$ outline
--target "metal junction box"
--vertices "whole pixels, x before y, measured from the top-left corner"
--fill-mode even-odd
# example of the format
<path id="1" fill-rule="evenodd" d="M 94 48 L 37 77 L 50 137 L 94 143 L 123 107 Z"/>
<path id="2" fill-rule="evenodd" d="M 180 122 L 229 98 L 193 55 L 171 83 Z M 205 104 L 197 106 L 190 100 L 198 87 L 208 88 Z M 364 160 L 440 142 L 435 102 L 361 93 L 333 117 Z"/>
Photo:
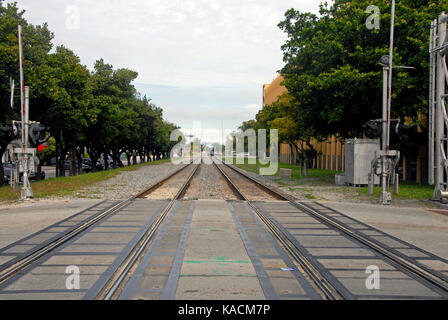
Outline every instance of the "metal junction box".
<path id="1" fill-rule="evenodd" d="M 380 150 L 380 139 L 347 139 L 346 142 L 345 169 L 345 184 L 357 186 L 360 185 L 368 185 L 368 179 L 371 168 L 371 164 L 375 157 L 375 152 Z M 379 177 L 375 175 L 374 178 L 374 183 L 379 185 Z"/>

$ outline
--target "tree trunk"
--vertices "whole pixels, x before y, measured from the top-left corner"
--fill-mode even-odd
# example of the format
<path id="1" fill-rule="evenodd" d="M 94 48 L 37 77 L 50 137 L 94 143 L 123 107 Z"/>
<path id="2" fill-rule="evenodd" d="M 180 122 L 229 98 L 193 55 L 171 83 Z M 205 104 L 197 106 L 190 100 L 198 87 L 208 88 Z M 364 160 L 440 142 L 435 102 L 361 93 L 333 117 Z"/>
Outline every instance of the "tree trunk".
<path id="1" fill-rule="evenodd" d="M 97 172 L 98 170 L 96 166 L 96 163 L 98 159 L 97 157 L 92 155 L 92 154 L 89 153 L 90 157 L 90 158 L 92 161 L 92 165 L 91 172 Z"/>
<path id="2" fill-rule="evenodd" d="M 55 151 L 56 155 L 55 153 L 56 159 L 56 169 L 55 176 L 58 177 L 59 177 L 59 165 L 60 167 L 59 163 L 60 149 L 59 142 L 56 136 L 56 149 Z"/>
<path id="3" fill-rule="evenodd" d="M 70 149 L 70 176 L 75 176 L 76 174 L 77 169 L 76 168 L 76 149 L 73 145 Z"/>
<path id="4" fill-rule="evenodd" d="M 68 151 L 64 149 L 64 143 L 63 132 L 62 127 L 59 131 L 59 149 L 60 155 L 59 159 L 56 160 L 59 161 L 59 176 L 64 177 L 65 177 L 65 157 L 67 152 Z"/>
<path id="5" fill-rule="evenodd" d="M 59 159 L 57 160 L 59 163 L 59 176 L 61 177 L 65 177 L 65 161 L 66 151 L 65 153 L 62 149 L 61 152 Z"/>
<path id="6" fill-rule="evenodd" d="M 122 164 L 120 159 L 121 151 L 119 150 L 115 150 L 113 153 L 113 161 L 114 169 L 118 167 L 123 167 L 122 166 Z M 121 166 L 120 165 L 121 162 Z"/>
<path id="7" fill-rule="evenodd" d="M 104 162 L 104 166 L 105 170 L 108 170 L 109 168 L 108 157 L 108 153 L 105 151 L 104 150 L 103 156 Z"/>
<path id="8" fill-rule="evenodd" d="M 86 172 L 83 172 L 83 164 L 82 160 L 84 153 L 84 147 L 79 147 L 81 148 L 77 149 L 76 156 L 76 158 L 78 165 L 76 172 L 77 170 L 77 175 L 79 175 Z"/>
<path id="9" fill-rule="evenodd" d="M 300 163 L 301 169 L 300 169 L 302 173 L 304 170 L 303 171 L 304 167 L 303 169 L 304 161 L 305 157 L 304 152 L 303 141 L 301 144 L 301 165 Z"/>
<path id="10" fill-rule="evenodd" d="M 295 166 L 296 162 L 295 155 L 293 147 L 293 146 L 291 143 L 289 144 L 291 156 L 290 160 L 290 164 L 294 164 Z"/>
<path id="11" fill-rule="evenodd" d="M 112 150 L 112 160 L 113 160 L 112 164 L 112 168 L 115 169 L 117 168 L 116 153 L 117 151 L 116 150 Z"/>
<path id="12" fill-rule="evenodd" d="M 305 171 L 305 176 L 308 176 L 308 158 L 305 150 L 303 150 L 304 163 Z M 302 149 L 304 149 L 304 146 L 303 145 L 307 142 L 302 142 Z"/>
<path id="13" fill-rule="evenodd" d="M 42 179 L 41 173 L 42 175 L 42 165 L 41 167 L 40 162 L 37 166 L 36 179 L 36 181 L 40 181 L 42 180 L 41 177 Z"/>
<path id="14" fill-rule="evenodd" d="M 3 176 L 4 178 L 4 171 L 3 164 L 0 160 L 0 186 L 1 186 L 5 185 L 5 182 Z"/>

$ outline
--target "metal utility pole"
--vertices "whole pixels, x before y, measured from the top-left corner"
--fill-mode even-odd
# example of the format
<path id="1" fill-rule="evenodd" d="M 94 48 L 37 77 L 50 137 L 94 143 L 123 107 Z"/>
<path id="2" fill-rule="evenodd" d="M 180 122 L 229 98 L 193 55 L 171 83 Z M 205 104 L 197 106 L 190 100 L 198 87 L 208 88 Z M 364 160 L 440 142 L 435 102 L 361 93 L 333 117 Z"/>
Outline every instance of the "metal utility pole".
<path id="1" fill-rule="evenodd" d="M 386 131 L 387 129 L 386 144 L 386 152 L 389 151 L 390 135 L 390 123 L 391 101 L 392 78 L 393 68 L 393 60 L 394 38 L 394 32 L 395 10 L 395 0 L 392 0 L 391 16 L 390 37 L 389 60 L 389 69 L 388 88 L 388 92 L 387 99 L 388 97 L 387 110 L 387 126 Z"/>
<path id="2" fill-rule="evenodd" d="M 434 181 L 435 187 L 433 197 L 434 200 L 438 200 L 442 202 L 448 202 L 448 186 L 447 182 L 448 174 L 447 147 L 446 145 L 448 140 L 446 135 L 446 131 L 448 124 L 448 119 L 445 100 L 446 98 L 446 81 L 448 78 L 448 73 L 446 61 L 446 56 L 448 55 L 447 32 L 448 15 L 443 11 L 438 20 L 432 24 L 436 26 L 437 30 L 432 30 L 431 35 L 431 60 L 433 64 L 431 67 L 432 75 L 430 86 L 430 112 L 435 109 L 435 119 L 433 128 L 435 131 L 435 139 L 434 143 L 428 147 L 435 148 L 435 170 Z M 430 144 L 434 134 L 430 126 L 429 138 Z M 434 97 L 431 90 L 435 91 Z M 431 168 L 434 163 L 429 163 Z"/>
<path id="3" fill-rule="evenodd" d="M 383 67 L 383 101 L 382 134 L 382 146 L 381 150 L 386 153 L 381 156 L 381 185 L 382 189 L 380 197 L 380 202 L 383 204 L 389 204 L 391 200 L 391 195 L 388 189 L 387 179 L 388 179 L 386 166 L 387 162 L 387 157 L 386 155 L 389 149 L 390 125 L 390 91 L 391 73 L 392 69 L 389 63 L 389 67 Z M 391 61 L 389 54 L 389 62 Z"/>
<path id="4" fill-rule="evenodd" d="M 21 110 L 21 132 L 22 130 L 21 139 L 21 150 L 14 150 L 14 153 L 18 154 L 19 158 L 19 166 L 23 171 L 23 184 L 21 192 L 21 199 L 25 200 L 33 198 L 33 192 L 29 182 L 29 178 L 28 173 L 30 169 L 30 160 L 34 160 L 34 154 L 31 149 L 28 148 L 28 139 L 29 117 L 29 87 L 24 87 L 23 64 L 23 54 L 22 29 L 20 25 L 18 27 L 19 51 L 20 82 Z"/>
<path id="5" fill-rule="evenodd" d="M 20 89 L 21 109 L 22 129 L 22 146 L 24 142 L 23 131 L 25 127 L 24 122 L 25 103 L 24 98 L 24 85 L 23 64 L 23 58 L 22 37 L 22 29 L 20 25 L 18 27 L 19 53 L 19 63 L 20 83 Z"/>
<path id="6" fill-rule="evenodd" d="M 32 189 L 30 185 L 29 178 L 28 174 L 30 169 L 29 165 L 31 160 L 35 161 L 34 160 L 33 153 L 30 153 L 28 146 L 28 140 L 29 118 L 29 88 L 27 85 L 25 88 L 25 111 L 22 117 L 22 123 L 24 124 L 22 136 L 23 152 L 22 156 L 23 174 L 23 184 L 21 192 L 21 199 L 25 200 L 28 199 L 33 198 L 33 193 Z"/>
<path id="7" fill-rule="evenodd" d="M 389 191 L 388 185 L 389 174 L 391 162 L 388 158 L 390 139 L 390 122 L 391 100 L 392 77 L 393 65 L 393 56 L 394 34 L 395 6 L 395 0 L 392 0 L 391 11 L 390 40 L 389 53 L 388 60 L 389 66 L 387 69 L 383 66 L 383 82 L 388 72 L 387 94 L 383 93 L 383 104 L 386 97 L 387 103 L 386 108 L 382 107 L 386 112 L 383 116 L 383 129 L 387 129 L 383 133 L 383 137 L 381 161 L 381 181 L 382 189 L 380 199 L 381 204 L 386 205 L 390 204 L 391 200 L 391 194 Z M 385 85 L 383 83 L 383 90 Z"/>
<path id="8" fill-rule="evenodd" d="M 434 185 L 435 181 L 434 182 L 435 176 L 434 177 L 435 164 L 434 160 L 435 158 L 435 152 L 434 148 L 435 144 L 435 122 L 436 100 L 436 85 L 435 81 L 436 67 L 436 55 L 434 51 L 437 45 L 437 18 L 431 23 L 430 40 L 429 48 L 430 58 L 430 69 L 429 92 L 428 121 L 428 185 Z"/>
<path id="9" fill-rule="evenodd" d="M 393 67 L 394 34 L 395 8 L 395 1 L 393 0 L 391 4 L 391 21 L 390 38 L 389 55 L 382 56 L 380 63 L 383 67 L 383 100 L 382 107 L 383 111 L 382 120 L 382 142 L 381 151 L 377 151 L 375 155 L 375 159 L 372 164 L 371 179 L 370 177 L 369 192 L 373 193 L 374 175 L 377 170 L 373 168 L 380 168 L 380 173 L 376 173 L 376 174 L 381 176 L 381 188 L 380 203 L 384 205 L 390 204 L 391 200 L 391 194 L 389 190 L 391 178 L 394 174 L 396 165 L 398 162 L 400 155 L 399 151 L 394 150 L 390 150 L 390 126 L 391 104 L 392 73 Z M 402 67 L 406 69 L 410 67 Z"/>
<path id="10" fill-rule="evenodd" d="M 386 144 L 387 136 L 387 121 L 388 99 L 388 73 L 389 67 L 383 66 L 383 99 L 382 126 L 382 150 L 386 150 L 387 142 Z"/>

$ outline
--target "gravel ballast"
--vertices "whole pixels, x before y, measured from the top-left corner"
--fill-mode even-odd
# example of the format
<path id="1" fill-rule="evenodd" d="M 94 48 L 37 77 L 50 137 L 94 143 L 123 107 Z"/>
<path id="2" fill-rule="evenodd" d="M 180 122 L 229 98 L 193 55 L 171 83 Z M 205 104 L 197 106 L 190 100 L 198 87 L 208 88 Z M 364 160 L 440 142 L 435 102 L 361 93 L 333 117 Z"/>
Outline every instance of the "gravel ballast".
<path id="1" fill-rule="evenodd" d="M 214 165 L 210 164 L 202 164 L 195 176 L 191 182 L 189 187 L 185 195 L 184 194 L 184 199 L 194 200 L 195 199 L 210 199 L 233 200 L 238 200 L 238 198 L 232 190 L 224 179 L 224 178 Z"/>
<path id="2" fill-rule="evenodd" d="M 113 200 L 119 200 L 126 199 L 142 191 L 151 185 L 161 180 L 171 174 L 180 169 L 183 165 L 175 165 L 171 163 L 162 163 L 164 164 L 150 165 L 141 167 L 134 171 L 125 171 L 114 177 L 108 180 L 96 183 L 78 192 L 74 195 L 74 198 L 89 198 Z"/>

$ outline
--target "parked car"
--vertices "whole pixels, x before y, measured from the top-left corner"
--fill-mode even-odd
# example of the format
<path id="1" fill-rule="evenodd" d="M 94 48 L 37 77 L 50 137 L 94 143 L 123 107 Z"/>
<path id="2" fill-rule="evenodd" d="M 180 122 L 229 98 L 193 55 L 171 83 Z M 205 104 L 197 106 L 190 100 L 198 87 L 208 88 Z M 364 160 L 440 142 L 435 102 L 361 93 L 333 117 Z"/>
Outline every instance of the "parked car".
<path id="1" fill-rule="evenodd" d="M 64 169 L 66 170 L 70 170 L 70 160 L 65 160 L 64 163 Z M 75 163 L 76 165 L 76 169 L 79 167 L 78 164 L 77 160 Z"/>
<path id="2" fill-rule="evenodd" d="M 92 160 L 89 158 L 82 158 L 82 170 L 85 172 L 90 172 L 92 169 Z"/>
<path id="3" fill-rule="evenodd" d="M 104 160 L 103 156 L 101 156 L 97 161 L 96 165 L 98 170 L 103 170 L 105 169 Z M 113 165 L 113 160 L 111 156 L 108 156 L 108 165 L 110 169 Z"/>
<path id="4" fill-rule="evenodd" d="M 92 169 L 92 160 L 89 158 L 81 158 L 82 163 L 81 167 L 84 172 L 90 172 Z M 64 166 L 65 170 L 70 170 L 70 160 L 65 160 L 64 162 Z M 75 163 L 76 165 L 76 169 L 80 168 L 79 167 L 79 164 L 77 160 Z"/>
<path id="5" fill-rule="evenodd" d="M 6 162 L 8 163 L 3 163 L 4 175 L 4 180 L 5 182 L 9 182 L 11 175 L 13 175 L 16 168 L 15 164 L 10 162 Z M 29 179 L 32 180 L 36 180 L 37 178 L 37 173 L 33 172 L 29 175 Z M 45 173 L 42 169 L 41 174 L 41 180 L 45 179 Z M 19 176 L 19 181 L 22 181 L 23 173 L 20 173 Z"/>

